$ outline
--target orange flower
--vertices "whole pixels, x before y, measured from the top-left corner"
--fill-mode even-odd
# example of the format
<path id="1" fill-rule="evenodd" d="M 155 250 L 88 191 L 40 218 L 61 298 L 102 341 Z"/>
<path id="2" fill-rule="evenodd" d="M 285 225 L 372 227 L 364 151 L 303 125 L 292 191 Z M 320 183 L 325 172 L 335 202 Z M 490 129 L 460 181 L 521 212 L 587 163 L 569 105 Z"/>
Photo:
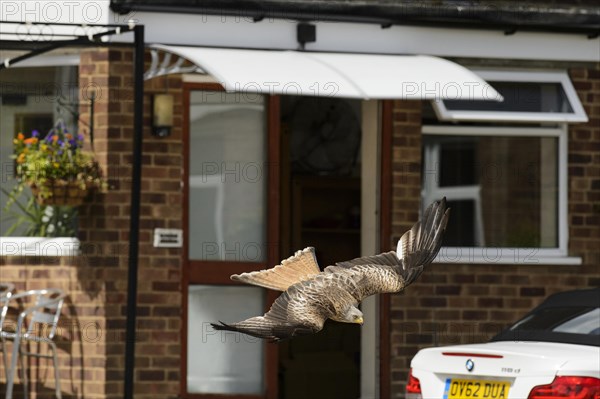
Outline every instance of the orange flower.
<path id="1" fill-rule="evenodd" d="M 17 139 L 22 141 L 23 139 L 24 141 L 24 137 L 25 137 L 22 133 L 18 133 L 17 138 Z"/>
<path id="2" fill-rule="evenodd" d="M 17 161 L 17 163 L 22 164 L 20 163 L 24 163 L 25 159 L 25 155 L 26 154 L 22 153 L 18 156 Z"/>
<path id="3" fill-rule="evenodd" d="M 55 144 L 59 139 L 58 135 L 54 135 L 52 136 L 52 140 Z"/>
<path id="4" fill-rule="evenodd" d="M 36 144 L 38 141 L 38 139 L 34 137 L 30 137 L 32 138 L 28 138 L 24 140 L 24 143 L 27 144 Z"/>
<path id="5" fill-rule="evenodd" d="M 73 137 L 70 133 L 66 133 L 68 134 L 65 134 L 65 136 L 67 140 L 71 140 Z"/>

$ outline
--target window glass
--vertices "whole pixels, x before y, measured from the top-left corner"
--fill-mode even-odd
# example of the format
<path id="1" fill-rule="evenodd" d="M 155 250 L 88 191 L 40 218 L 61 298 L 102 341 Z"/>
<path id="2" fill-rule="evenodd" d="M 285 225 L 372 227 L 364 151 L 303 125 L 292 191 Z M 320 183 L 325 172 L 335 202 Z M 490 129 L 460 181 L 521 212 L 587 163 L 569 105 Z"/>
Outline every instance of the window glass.
<path id="1" fill-rule="evenodd" d="M 476 236 L 476 229 L 472 226 L 476 226 L 476 214 L 475 201 L 468 199 L 466 200 L 451 200 L 447 201 L 448 208 L 451 208 L 452 215 L 452 219 L 460 220 L 460 223 L 452 223 L 447 226 L 447 231 L 444 237 L 444 246 L 458 247 L 467 246 L 469 247 L 477 245 Z M 470 226 L 474 228 L 464 228 L 463 225 Z"/>
<path id="2" fill-rule="evenodd" d="M 600 308 L 596 308 L 585 312 L 569 320 L 566 320 L 553 328 L 553 332 L 558 332 L 593 335 L 600 335 Z"/>
<path id="3" fill-rule="evenodd" d="M 465 135 L 423 135 L 423 185 L 424 205 L 446 196 L 453 213 L 448 226 L 449 233 L 445 235 L 444 246 L 469 247 L 558 248 L 558 137 L 485 136 Z"/>
<path id="4" fill-rule="evenodd" d="M 266 129 L 264 97 L 257 95 L 246 95 L 238 93 L 196 91 L 191 94 L 190 116 L 189 215 L 189 259 L 194 260 L 215 260 L 260 262 L 266 259 L 266 187 L 267 181 L 266 158 Z"/>
<path id="5" fill-rule="evenodd" d="M 446 140 L 443 146 L 440 147 L 441 152 L 440 157 L 440 186 L 443 187 L 473 185 L 478 183 L 478 179 L 476 163 L 477 149 L 477 144 L 476 140 L 471 140 L 464 138 L 450 139 Z"/>
<path id="6" fill-rule="evenodd" d="M 76 112 L 78 108 L 78 68 L 71 66 L 58 67 L 14 68 L 4 69 L 0 75 L 0 158 L 2 175 L 0 179 L 0 236 L 27 236 L 46 237 L 75 236 L 77 227 L 77 208 L 64 207 L 39 206 L 31 198 L 31 190 L 27 187 L 18 195 L 12 192 L 17 182 L 15 178 L 15 160 L 11 158 L 14 150 L 13 141 L 20 132 L 26 138 L 31 137 L 33 131 L 37 130 L 41 136 L 45 135 L 59 119 L 63 121 L 73 134 L 77 133 Z M 16 204 L 10 197 L 16 198 Z"/>
<path id="7" fill-rule="evenodd" d="M 188 299 L 187 392 L 192 393 L 244 394 L 262 394 L 264 390 L 264 341 L 241 333 L 213 330 L 209 323 L 220 320 L 231 323 L 264 313 L 264 289 L 253 287 L 190 285 Z"/>
<path id="8" fill-rule="evenodd" d="M 447 110 L 481 111 L 516 112 L 527 112 L 574 113 L 573 109 L 560 82 L 498 82 L 488 81 L 504 98 L 503 102 L 495 101 L 443 100 Z"/>

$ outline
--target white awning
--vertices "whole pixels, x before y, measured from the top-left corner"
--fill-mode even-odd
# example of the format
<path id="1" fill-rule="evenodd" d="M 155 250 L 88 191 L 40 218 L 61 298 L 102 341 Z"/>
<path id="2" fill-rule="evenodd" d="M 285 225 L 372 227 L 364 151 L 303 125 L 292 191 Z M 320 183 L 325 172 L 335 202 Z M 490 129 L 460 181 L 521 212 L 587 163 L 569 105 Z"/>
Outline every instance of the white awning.
<path id="1" fill-rule="evenodd" d="M 236 49 L 170 46 L 156 44 L 148 47 L 180 56 L 194 63 L 203 71 L 211 75 L 229 92 L 243 92 L 371 99 L 399 99 L 428 100 L 443 99 L 502 100 L 501 96 L 484 80 L 469 70 L 453 62 L 438 57 L 421 55 L 389 55 L 293 51 Z"/>

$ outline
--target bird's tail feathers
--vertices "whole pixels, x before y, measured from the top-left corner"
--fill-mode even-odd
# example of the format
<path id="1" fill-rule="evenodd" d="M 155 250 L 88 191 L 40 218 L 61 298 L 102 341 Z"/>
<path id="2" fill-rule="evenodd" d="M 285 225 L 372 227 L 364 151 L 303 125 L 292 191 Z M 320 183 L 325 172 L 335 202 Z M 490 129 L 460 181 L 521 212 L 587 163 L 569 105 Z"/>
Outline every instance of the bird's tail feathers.
<path id="1" fill-rule="evenodd" d="M 240 274 L 235 274 L 231 276 L 232 280 L 242 282 L 280 291 L 285 291 L 290 286 L 320 273 L 320 271 L 313 248 L 309 247 L 297 252 L 292 256 L 285 260 L 279 265 L 272 268 L 253 272 L 248 272 Z"/>

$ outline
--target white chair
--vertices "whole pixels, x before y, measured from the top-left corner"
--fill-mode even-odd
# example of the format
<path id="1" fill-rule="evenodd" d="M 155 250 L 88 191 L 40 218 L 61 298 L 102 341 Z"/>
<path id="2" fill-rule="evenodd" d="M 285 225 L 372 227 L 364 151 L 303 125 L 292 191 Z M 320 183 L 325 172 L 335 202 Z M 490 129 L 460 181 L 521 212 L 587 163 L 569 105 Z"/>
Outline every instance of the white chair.
<path id="1" fill-rule="evenodd" d="M 10 283 L 0 283 L 0 304 L 1 308 L 0 315 L 0 336 L 2 336 L 4 321 L 6 317 L 8 309 L 8 303 L 11 296 L 14 290 L 14 284 Z M 1 345 L 3 362 L 5 375 L 8 376 L 8 359 L 6 355 L 5 350 L 4 340 L 2 338 Z"/>
<path id="2" fill-rule="evenodd" d="M 11 331 L 2 330 L 0 336 L 4 347 L 7 341 L 12 341 L 13 345 L 10 366 L 7 370 L 7 376 L 6 399 L 12 399 L 13 389 L 17 363 L 17 358 L 21 358 L 22 379 L 24 388 L 24 398 L 28 397 L 28 385 L 26 356 L 52 359 L 54 368 L 56 398 L 61 399 L 60 378 L 56 346 L 54 340 L 65 297 L 64 293 L 58 289 L 44 289 L 40 290 L 32 290 L 12 295 L 6 302 L 3 308 L 3 313 L 12 303 L 16 308 L 21 308 L 20 303 L 22 303 L 23 309 L 19 314 L 15 330 Z M 27 342 L 43 343 L 47 344 L 51 353 L 47 354 L 32 352 L 28 350 Z"/>

